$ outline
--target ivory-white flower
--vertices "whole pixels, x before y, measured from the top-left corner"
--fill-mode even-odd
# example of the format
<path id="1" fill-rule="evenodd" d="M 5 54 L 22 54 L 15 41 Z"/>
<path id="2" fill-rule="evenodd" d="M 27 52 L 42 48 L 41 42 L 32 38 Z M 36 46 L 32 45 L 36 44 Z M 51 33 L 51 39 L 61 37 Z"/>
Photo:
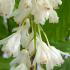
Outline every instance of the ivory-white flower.
<path id="1" fill-rule="evenodd" d="M 0 16 L 6 16 L 4 17 L 9 18 L 12 14 L 15 4 L 15 0 L 0 0 Z"/>
<path id="2" fill-rule="evenodd" d="M 46 66 L 47 70 L 52 70 L 54 67 L 55 66 L 63 64 L 64 60 L 61 55 L 61 54 L 64 55 L 64 54 L 68 56 L 66 53 L 62 54 L 60 50 L 56 49 L 54 46 L 50 46 L 50 47 L 45 44 L 47 43 L 44 43 L 44 42 L 40 40 L 38 43 L 39 43 L 37 46 L 36 50 L 37 50 L 35 58 L 33 64 L 37 64 L 35 63 L 40 64 L 46 64 Z"/>
<path id="3" fill-rule="evenodd" d="M 35 1 L 37 0 L 32 0 L 32 15 L 34 15 L 34 19 L 36 23 L 39 23 L 44 24 L 45 22 L 45 20 L 47 20 L 49 16 L 48 8 L 50 8 L 51 7 L 49 3 L 44 1 L 45 0 L 42 0 L 38 1 L 40 0 Z M 47 8 L 46 6 L 47 4 Z"/>
<path id="4" fill-rule="evenodd" d="M 26 24 L 25 25 L 23 24 L 21 32 L 21 42 L 22 46 L 23 46 L 27 45 L 25 44 L 28 38 L 29 34 L 30 22 L 30 20 L 28 19 L 26 19 Z"/>
<path id="5" fill-rule="evenodd" d="M 21 42 L 22 48 L 24 48 L 28 50 L 30 54 L 31 56 L 34 50 L 34 42 L 33 37 L 34 39 L 34 34 L 35 33 L 31 32 L 29 34 L 30 22 L 28 18 L 26 21 L 26 24 L 22 27 L 21 34 Z"/>
<path id="6" fill-rule="evenodd" d="M 13 31 L 17 31 L 10 36 L 2 40 L 0 40 L 0 44 L 2 44 L 3 45 L 2 50 L 4 53 L 4 55 L 2 56 L 6 57 L 10 57 L 12 55 L 15 57 L 20 51 L 20 45 L 23 45 L 21 44 L 25 45 L 26 41 L 25 40 L 28 35 L 28 31 L 30 27 L 29 19 L 27 19 L 25 25 L 19 26 L 19 27 L 14 29 Z"/>
<path id="7" fill-rule="evenodd" d="M 59 18 L 55 10 L 56 9 L 59 7 L 57 6 L 62 4 L 62 1 L 60 0 L 29 0 L 23 1 L 25 0 L 20 0 L 20 3 L 18 9 L 16 10 L 15 11 L 13 15 L 15 20 L 16 20 L 17 23 L 22 23 L 22 22 L 25 18 L 29 16 L 29 14 L 33 15 L 34 17 L 34 21 L 39 24 L 40 22 L 40 24 L 44 24 L 46 20 L 50 19 L 49 20 L 49 22 L 52 23 L 58 23 Z"/>
<path id="8" fill-rule="evenodd" d="M 27 50 L 22 50 L 18 55 L 10 64 L 11 65 L 11 69 L 13 69 L 13 68 L 15 69 L 18 70 L 18 69 L 21 69 L 22 70 L 22 68 L 24 69 L 27 69 L 28 70 L 31 67 L 30 57 L 29 54 Z M 16 66 L 18 64 L 18 66 Z M 22 68 L 20 68 L 21 66 Z M 24 67 L 24 68 L 23 68 Z"/>
<path id="9" fill-rule="evenodd" d="M 1 44 L 3 44 L 2 51 L 4 52 L 3 56 L 7 58 L 11 56 L 12 54 L 14 57 L 17 56 L 18 52 L 19 54 L 20 48 L 20 41 L 21 37 L 20 30 L 18 31 L 7 38 L 0 41 Z"/>
<path id="10" fill-rule="evenodd" d="M 32 15 L 34 15 L 35 21 L 37 23 L 44 24 L 46 20 L 50 19 L 49 20 L 49 22 L 52 23 L 58 23 L 58 19 L 59 21 L 58 17 L 59 18 L 55 10 L 54 9 L 56 6 L 57 8 L 59 4 L 60 6 L 62 2 L 61 0 L 54 0 L 56 1 L 52 0 L 32 0 Z"/>
<path id="11" fill-rule="evenodd" d="M 20 2 L 18 8 L 19 9 L 16 9 L 13 13 L 14 18 L 17 23 L 22 23 L 25 18 L 28 17 L 29 13 L 30 13 L 31 1 L 32 0 L 20 0 Z"/>
<path id="12" fill-rule="evenodd" d="M 49 17 L 49 22 L 52 23 L 58 23 L 59 19 L 59 18 L 56 11 L 52 10 L 49 10 L 49 14 L 50 12 Z"/>

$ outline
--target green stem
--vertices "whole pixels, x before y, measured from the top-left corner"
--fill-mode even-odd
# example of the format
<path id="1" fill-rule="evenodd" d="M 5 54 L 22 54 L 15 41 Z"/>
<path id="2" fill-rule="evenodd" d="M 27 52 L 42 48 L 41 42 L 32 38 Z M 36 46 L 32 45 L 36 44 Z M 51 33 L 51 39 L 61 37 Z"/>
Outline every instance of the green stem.
<path id="1" fill-rule="evenodd" d="M 36 63 L 34 66 L 34 70 L 36 70 Z"/>
<path id="2" fill-rule="evenodd" d="M 45 36 L 48 46 L 50 46 L 50 44 L 47 36 L 42 27 L 39 25 L 40 28 L 43 33 L 44 37 Z"/>
<path id="3" fill-rule="evenodd" d="M 36 50 L 36 24 L 34 22 L 34 46 Z"/>
<path id="4" fill-rule="evenodd" d="M 41 35 L 41 31 L 39 26 L 40 26 L 38 23 L 38 30 L 40 38 L 42 38 Z"/>
<path id="5" fill-rule="evenodd" d="M 35 53 L 36 55 L 36 23 L 33 23 L 33 27 L 34 33 L 34 41 Z M 36 63 L 34 66 L 34 70 L 36 70 Z"/>

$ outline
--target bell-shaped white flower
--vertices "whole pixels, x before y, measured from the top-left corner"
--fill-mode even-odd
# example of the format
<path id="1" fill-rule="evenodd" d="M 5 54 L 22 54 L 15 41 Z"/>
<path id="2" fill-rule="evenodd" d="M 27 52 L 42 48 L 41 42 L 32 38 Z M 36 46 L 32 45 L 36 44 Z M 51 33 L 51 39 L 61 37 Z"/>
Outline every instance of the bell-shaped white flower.
<path id="1" fill-rule="evenodd" d="M 35 58 L 33 64 L 37 64 L 35 63 L 42 64 L 46 64 L 47 60 L 47 55 L 46 57 L 45 49 L 47 45 L 46 44 L 42 45 L 43 43 L 42 41 L 41 44 L 39 40 L 38 44 L 39 43 L 36 47 L 37 47 L 36 50 L 37 50 Z M 46 51 L 47 51 L 47 50 L 46 49 Z"/>
<path id="2" fill-rule="evenodd" d="M 25 23 L 22 23 L 24 24 L 20 27 L 19 28 L 15 28 L 12 30 L 13 32 L 18 30 L 21 29 L 21 44 L 23 48 L 26 48 L 29 44 L 30 42 L 33 38 L 33 33 L 31 33 L 33 32 L 29 33 L 30 23 L 29 19 L 27 19 L 26 18 Z"/>
<path id="3" fill-rule="evenodd" d="M 22 27 L 21 34 L 21 43 L 22 47 L 28 50 L 30 55 L 32 55 L 32 54 L 34 51 L 35 50 L 34 45 L 34 38 L 33 40 L 34 36 L 34 33 L 32 32 L 29 33 L 30 23 L 29 19 L 26 19 L 26 24 Z"/>
<path id="4" fill-rule="evenodd" d="M 63 64 L 64 61 L 61 55 L 61 54 L 64 55 L 64 54 L 68 56 L 66 53 L 62 54 L 60 50 L 56 49 L 54 46 L 50 46 L 50 47 L 46 45 L 47 44 L 42 41 L 40 39 L 36 48 L 37 52 L 36 53 L 35 60 L 34 58 L 33 64 L 37 64 L 35 63 L 40 64 L 46 64 L 47 68 L 46 66 L 47 70 L 50 70 L 54 68 L 52 67 Z"/>
<path id="5" fill-rule="evenodd" d="M 44 1 L 46 0 L 42 0 L 38 1 L 40 0 L 35 1 L 37 0 L 32 0 L 32 11 L 31 12 L 33 16 L 34 14 L 34 20 L 37 24 L 38 23 L 44 24 L 45 22 L 45 20 L 47 20 L 49 16 L 48 8 L 51 8 L 51 5 L 47 2 Z"/>
<path id="6" fill-rule="evenodd" d="M 32 0 L 20 0 L 20 2 L 18 7 L 19 8 L 15 10 L 13 14 L 14 18 L 17 23 L 22 23 L 23 22 L 23 18 L 24 19 L 29 16 L 27 15 L 30 13 L 31 1 Z"/>
<path id="7" fill-rule="evenodd" d="M 52 23 L 58 23 L 59 19 L 58 15 L 57 15 L 56 11 L 52 10 L 49 10 L 49 14 L 50 12 L 49 17 L 49 22 Z"/>
<path id="8" fill-rule="evenodd" d="M 21 42 L 22 48 L 24 48 L 28 50 L 30 55 L 32 55 L 32 53 L 33 53 L 35 49 L 34 46 L 34 42 L 33 37 L 34 39 L 34 34 L 35 33 L 31 32 L 29 34 L 30 22 L 28 18 L 26 21 L 26 24 L 22 27 L 21 34 Z"/>
<path id="9" fill-rule="evenodd" d="M 29 33 L 28 30 L 29 32 L 29 27 L 24 28 L 26 29 L 22 29 L 21 36 L 21 43 L 22 47 L 28 50 L 30 55 L 32 55 L 32 53 L 33 53 L 35 48 L 34 47 L 34 38 L 33 40 L 34 36 L 34 33 L 33 32 Z M 26 23 L 26 25 L 27 25 L 27 24 Z"/>
<path id="10" fill-rule="evenodd" d="M 3 16 L 4 22 L 5 27 L 8 28 L 7 23 L 7 18 L 10 18 L 12 15 L 14 8 L 15 4 L 15 0 L 0 0 L 0 16 Z"/>
<path id="11" fill-rule="evenodd" d="M 24 46 L 26 42 L 27 38 L 29 35 L 30 22 L 30 20 L 28 19 L 26 19 L 26 24 L 22 26 L 21 35 L 21 44 Z"/>
<path id="12" fill-rule="evenodd" d="M 15 0 L 0 0 L 0 16 L 6 16 L 4 17 L 9 18 L 12 14 L 14 8 L 15 2 Z"/>
<path id="13" fill-rule="evenodd" d="M 49 18 L 49 22 L 52 23 L 58 23 L 59 18 L 55 10 L 56 7 L 57 9 L 58 5 L 61 5 L 62 3 L 62 1 L 60 0 L 32 0 L 32 11 L 31 12 L 33 16 L 34 14 L 34 19 L 36 23 L 44 24 L 46 19 L 47 21 Z"/>
<path id="14" fill-rule="evenodd" d="M 12 54 L 15 58 L 16 55 L 17 57 L 17 55 L 20 51 L 20 41 L 21 37 L 20 30 L 18 31 L 15 33 L 14 33 L 10 36 L 0 41 L 0 44 L 3 44 L 2 51 L 4 52 L 3 56 L 6 58 L 10 57 Z"/>
<path id="15" fill-rule="evenodd" d="M 30 57 L 28 51 L 27 50 L 22 50 L 18 55 L 10 64 L 11 65 L 11 69 L 15 68 L 16 70 L 18 70 L 18 69 L 22 70 L 22 68 L 24 69 L 24 68 L 27 69 L 28 68 L 29 69 L 31 67 Z M 23 68 L 23 67 L 25 67 Z M 21 67 L 22 67 L 22 68 Z"/>

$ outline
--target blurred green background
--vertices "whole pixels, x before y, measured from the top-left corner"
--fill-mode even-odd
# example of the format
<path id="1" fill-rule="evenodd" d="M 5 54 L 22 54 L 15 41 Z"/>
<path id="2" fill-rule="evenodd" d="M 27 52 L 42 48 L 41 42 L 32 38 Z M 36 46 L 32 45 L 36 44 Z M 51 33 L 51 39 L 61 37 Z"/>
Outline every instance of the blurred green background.
<path id="1" fill-rule="evenodd" d="M 46 33 L 51 44 L 52 45 L 53 45 L 57 48 L 65 52 L 69 52 L 70 54 L 70 0 L 62 0 L 63 4 L 61 5 L 57 11 L 58 12 L 58 16 L 60 17 L 59 23 L 57 24 L 52 24 L 47 21 L 46 22 L 46 23 L 43 27 L 43 28 Z M 18 25 L 13 21 L 13 18 L 9 19 L 8 20 L 8 29 L 6 29 L 3 23 L 4 23 L 3 20 L 2 16 L 1 18 L 0 16 L 0 39 L 2 39 L 6 37 L 12 33 L 12 29 Z M 6 59 L 2 58 L 2 52 L 0 52 L 0 70 L 9 70 L 10 65 L 9 67 L 9 61 L 10 63 L 11 59 Z M 67 59 L 66 59 L 64 64 L 61 65 L 61 67 L 55 67 L 54 70 L 70 70 L 70 58 L 69 58 Z M 17 9 L 19 1 L 20 0 L 16 0 L 16 5 L 15 5 Z"/>

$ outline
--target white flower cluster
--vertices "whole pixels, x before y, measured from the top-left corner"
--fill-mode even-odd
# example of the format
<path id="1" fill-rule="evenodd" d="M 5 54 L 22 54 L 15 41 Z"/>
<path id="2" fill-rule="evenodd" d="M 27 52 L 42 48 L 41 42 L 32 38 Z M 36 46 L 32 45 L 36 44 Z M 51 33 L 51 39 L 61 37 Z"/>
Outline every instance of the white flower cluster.
<path id="1" fill-rule="evenodd" d="M 37 23 L 44 24 L 45 20 L 48 20 L 49 18 L 49 22 L 52 23 L 57 23 L 59 19 L 59 16 L 58 18 L 56 11 L 54 10 L 58 8 L 59 7 L 57 6 L 62 4 L 62 1 L 60 0 L 20 0 L 19 6 L 17 10 L 15 10 L 14 14 L 13 12 L 14 19 L 18 22 L 16 23 L 21 23 L 22 22 L 24 18 L 28 17 L 29 14 L 32 14 L 34 17 L 34 21 Z"/>
<path id="2" fill-rule="evenodd" d="M 13 11 L 15 3 L 15 0 L 0 0 L 0 15 L 8 18 L 12 16 L 14 16 L 15 21 L 20 24 L 20 26 L 16 28 L 13 29 L 14 33 L 8 37 L 2 40 L 0 40 L 0 45 L 3 45 L 2 50 L 4 52 L 3 56 L 4 58 L 8 58 L 12 56 L 15 58 L 10 64 L 11 67 L 10 70 L 36 70 L 34 69 L 39 70 L 45 70 L 42 65 L 44 64 L 46 66 L 46 70 L 52 70 L 54 66 L 60 65 L 63 64 L 64 60 L 61 55 L 63 55 L 67 57 L 70 56 L 68 53 L 65 53 L 57 49 L 53 46 L 50 45 L 46 36 L 44 33 L 44 32 L 41 27 L 40 24 L 44 24 L 46 22 L 44 21 L 49 19 L 50 24 L 51 23 L 57 23 L 59 18 L 57 15 L 56 11 L 54 10 L 58 8 L 59 7 L 57 6 L 62 4 L 62 1 L 60 0 L 20 0 L 18 8 L 14 11 Z M 41 32 L 43 33 L 46 38 L 47 42 L 47 44 L 43 41 L 41 36 Z"/>
<path id="3" fill-rule="evenodd" d="M 14 20 L 15 19 L 17 23 L 21 23 L 23 20 L 23 18 L 24 20 L 26 16 L 27 18 L 29 14 L 33 15 L 34 17 L 35 22 L 37 23 L 44 24 L 45 20 L 48 20 L 49 18 L 49 22 L 52 23 L 57 23 L 59 19 L 59 16 L 58 18 L 56 11 L 54 10 L 58 8 L 59 7 L 57 6 L 62 4 L 62 1 L 60 0 L 20 0 L 19 6 L 18 9 L 13 12 L 14 7 L 15 3 L 15 0 L 0 0 L 0 15 L 5 17 L 8 18 L 12 16 L 14 16 Z"/>

